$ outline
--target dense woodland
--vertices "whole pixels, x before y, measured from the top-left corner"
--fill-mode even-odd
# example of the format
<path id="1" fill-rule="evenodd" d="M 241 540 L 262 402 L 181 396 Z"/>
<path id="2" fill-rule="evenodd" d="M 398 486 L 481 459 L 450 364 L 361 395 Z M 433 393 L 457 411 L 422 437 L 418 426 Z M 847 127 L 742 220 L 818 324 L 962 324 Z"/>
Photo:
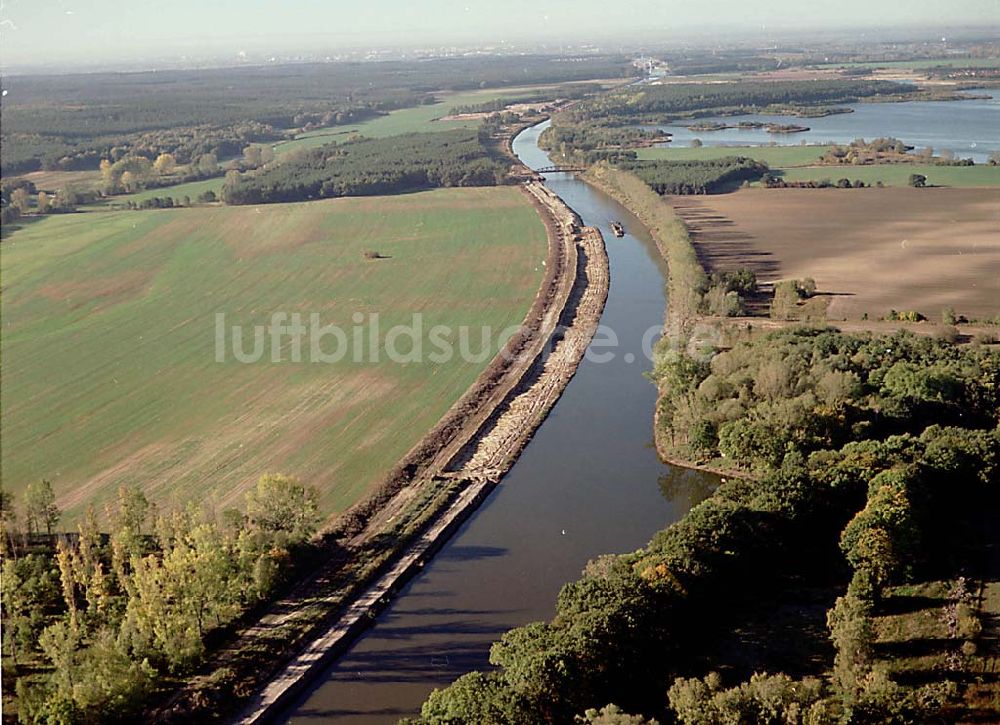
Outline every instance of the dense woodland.
<path id="1" fill-rule="evenodd" d="M 900 334 L 889 337 L 855 337 L 828 330 L 821 332 L 786 331 L 774 333 L 760 340 L 742 342 L 712 358 L 710 363 L 697 364 L 686 356 L 665 355 L 655 371 L 665 393 L 660 404 L 660 420 L 667 438 L 697 459 L 724 458 L 728 464 L 749 470 L 776 467 L 790 451 L 806 454 L 819 449 L 838 448 L 851 441 L 920 432 L 927 421 L 989 429 L 1000 423 L 1000 355 L 983 347 L 956 346 L 934 338 Z"/>
<path id="2" fill-rule="evenodd" d="M 173 153 L 180 159 L 210 151 L 224 159 L 228 148 L 242 148 L 247 142 L 272 140 L 282 130 L 352 123 L 399 108 L 435 102 L 435 92 L 628 76 L 636 71 L 620 56 L 589 56 L 568 61 L 550 56 L 463 58 L 400 62 L 308 64 L 116 74 L 110 73 L 51 76 L 5 76 L 3 82 L 2 174 L 18 173 L 40 169 L 97 168 L 99 159 L 132 153 Z"/>
<path id="3" fill-rule="evenodd" d="M 768 170 L 768 166 L 750 158 L 733 156 L 716 159 L 683 161 L 621 161 L 620 166 L 630 171 L 647 183 L 659 195 L 674 194 L 682 195 L 715 193 L 732 188 L 744 182 L 759 180 Z"/>
<path id="4" fill-rule="evenodd" d="M 917 92 L 915 86 L 886 81 L 835 80 L 821 81 L 746 82 L 709 84 L 675 84 L 632 86 L 583 101 L 565 113 L 567 123 L 598 120 L 629 122 L 652 119 L 663 120 L 687 116 L 726 113 L 751 113 L 774 107 L 782 107 L 790 110 L 836 104 L 845 104 L 873 98 L 904 98 Z"/>
<path id="5" fill-rule="evenodd" d="M 137 487 L 123 487 L 101 523 L 92 508 L 74 533 L 57 533 L 60 514 L 50 485 L 43 480 L 27 488 L 23 501 L 15 502 L 5 493 L 2 502 L 2 545 L 3 643 L 5 688 L 16 683 L 18 719 L 27 723 L 68 723 L 127 720 L 136 717 L 164 675 L 177 676 L 192 672 L 202 658 L 212 635 L 267 597 L 285 580 L 319 522 L 315 490 L 281 475 L 267 475 L 247 495 L 245 510 L 215 511 L 194 506 L 164 511 L 154 510 Z"/>
<path id="6" fill-rule="evenodd" d="M 647 146 L 666 141 L 671 137 L 668 133 L 656 130 L 594 123 L 564 125 L 552 124 L 542 133 L 539 139 L 540 147 L 567 160 L 586 163 L 594 163 L 601 160 L 610 161 L 631 160 L 636 158 L 634 147 Z"/>
<path id="7" fill-rule="evenodd" d="M 1000 506 L 1000 355 L 901 334 L 890 337 L 850 336 L 831 330 L 795 330 L 766 336 L 717 355 L 709 365 L 687 358 L 662 361 L 656 375 L 685 391 L 679 400 L 704 394 L 728 421 L 720 438 L 713 423 L 687 422 L 684 404 L 668 401 L 661 413 L 673 424 L 757 471 L 753 478 L 732 480 L 637 552 L 593 560 L 580 580 L 561 590 L 554 620 L 511 629 L 490 651 L 496 671 L 468 674 L 426 700 L 420 723 L 565 722 L 611 703 L 647 717 L 671 717 L 685 723 L 776 722 L 788 723 L 923 722 L 952 706 L 958 684 L 946 676 L 920 684 L 893 678 L 878 655 L 872 621 L 889 602 L 894 587 L 953 563 L 947 560 L 985 542 L 968 522 L 980 511 Z M 771 595 L 781 575 L 824 572 L 825 550 L 840 548 L 834 570 L 841 593 L 829 610 L 828 625 L 834 652 L 828 680 L 761 672 L 743 683 L 704 672 L 705 644 L 735 621 L 742 606 Z"/>
<path id="8" fill-rule="evenodd" d="M 418 133 L 379 139 L 361 139 L 340 144 L 331 144 L 298 153 L 295 157 L 253 173 L 227 180 L 223 193 L 224 200 L 231 204 L 246 204 L 297 201 L 321 198 L 401 193 L 436 187 L 487 186 L 505 183 L 512 162 L 496 155 L 477 131 L 459 129 L 433 133 Z"/>

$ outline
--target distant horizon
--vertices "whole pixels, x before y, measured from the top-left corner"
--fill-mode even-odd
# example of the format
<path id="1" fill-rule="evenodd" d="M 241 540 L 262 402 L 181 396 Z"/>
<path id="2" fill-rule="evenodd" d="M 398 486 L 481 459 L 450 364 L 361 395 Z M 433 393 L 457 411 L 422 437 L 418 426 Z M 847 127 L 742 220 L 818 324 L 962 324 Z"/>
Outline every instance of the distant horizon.
<path id="1" fill-rule="evenodd" d="M 996 36 L 1000 33 L 1000 15 L 997 0 L 959 0 L 946 6 L 890 0 L 874 6 L 861 0 L 843 0 L 832 8 L 813 8 L 785 0 L 765 4 L 721 0 L 710 7 L 686 1 L 669 6 L 655 0 L 635 0 L 629 5 L 610 6 L 593 0 L 510 0 L 502 6 L 465 0 L 433 0 L 411 5 L 398 0 L 378 0 L 346 11 L 314 0 L 290 0 L 284 3 L 220 1 L 204 8 L 191 0 L 175 0 L 168 11 L 139 4 L 114 5 L 103 0 L 64 0 L 28 5 L 22 0 L 13 0 L 4 5 L 0 19 L 0 67 L 6 73 L 50 69 L 144 66 L 151 69 L 160 64 L 219 62 L 255 62 L 336 59 L 368 50 L 409 53 L 417 49 L 450 48 L 532 51 L 595 46 L 612 53 L 622 44 L 637 45 L 745 39 L 759 42 L 798 35 L 806 37 L 859 34 L 857 41 L 870 41 L 904 35 L 930 41 L 952 34 Z"/>
<path id="2" fill-rule="evenodd" d="M 717 45 L 731 51 L 740 47 L 764 49 L 769 42 L 833 42 L 833 37 L 847 44 L 849 34 L 861 29 L 844 28 L 827 31 L 786 29 L 767 32 L 755 31 L 693 31 L 677 36 L 653 38 L 646 34 L 629 39 L 625 37 L 606 38 L 603 45 L 595 38 L 578 38 L 575 43 L 555 40 L 515 43 L 502 42 L 362 44 L 329 48 L 300 44 L 307 36 L 301 36 L 296 47 L 256 48 L 249 44 L 233 42 L 231 46 L 189 53 L 165 50 L 157 54 L 128 53 L 99 60 L 89 56 L 83 59 L 52 59 L 10 63 L 0 51 L 0 74 L 8 76 L 114 72 L 153 72 L 161 70 L 196 70 L 335 62 L 381 62 L 397 60 L 457 57 L 478 54 L 486 56 L 513 55 L 612 55 L 618 53 L 627 55 L 685 50 L 706 50 Z M 1000 42 L 1000 26 L 986 30 L 970 27 L 931 28 L 898 26 L 883 28 L 865 28 L 870 37 L 857 38 L 858 43 L 940 44 L 943 37 L 958 43 L 978 39 L 984 42 Z"/>

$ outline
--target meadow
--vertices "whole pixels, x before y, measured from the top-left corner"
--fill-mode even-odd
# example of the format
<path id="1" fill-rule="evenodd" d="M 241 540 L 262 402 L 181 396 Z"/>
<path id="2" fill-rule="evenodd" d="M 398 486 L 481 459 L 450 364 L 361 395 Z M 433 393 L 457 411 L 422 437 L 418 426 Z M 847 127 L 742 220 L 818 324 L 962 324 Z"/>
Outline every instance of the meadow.
<path id="1" fill-rule="evenodd" d="M 234 361 L 230 343 L 225 362 L 216 362 L 216 313 L 226 314 L 226 328 L 243 324 L 250 349 L 250 325 L 267 325 L 273 312 L 319 313 L 322 324 L 352 329 L 355 313 L 378 313 L 383 332 L 421 312 L 425 331 L 436 324 L 503 327 L 520 324 L 539 286 L 546 249 L 545 230 L 534 209 L 514 187 L 440 190 L 399 196 L 340 199 L 259 207 L 220 207 L 53 215 L 14 231 L 4 242 L 2 437 L 4 441 L 4 487 L 18 495 L 31 480 L 50 479 L 69 525 L 92 503 L 99 513 L 121 483 L 139 483 L 153 502 L 211 502 L 222 508 L 242 502 L 244 490 L 264 472 L 281 471 L 318 487 L 323 513 L 332 514 L 352 504 L 396 462 L 469 386 L 489 361 L 396 364 L 381 354 L 379 362 L 291 363 L 287 337 L 278 362 L 245 363 Z M 481 348 L 477 333 L 470 338 L 473 352 Z M 367 259 L 365 251 L 377 251 L 383 258 Z"/>
<path id="2" fill-rule="evenodd" d="M 955 166 L 912 164 L 880 164 L 868 166 L 800 166 L 793 168 L 782 168 L 778 170 L 782 179 L 787 181 L 830 180 L 834 182 L 841 178 L 847 178 L 853 181 L 860 180 L 869 185 L 874 185 L 880 181 L 887 186 L 908 186 L 911 174 L 920 174 L 927 177 L 927 185 L 949 187 L 1000 187 L 1000 166 L 979 165 L 973 166 Z"/>
<path id="3" fill-rule="evenodd" d="M 833 146 L 825 145 L 801 145 L 797 146 L 704 146 L 699 148 L 689 147 L 656 147 L 637 149 L 637 157 L 641 160 L 674 160 L 679 161 L 716 159 L 731 156 L 744 156 L 765 163 L 772 168 L 783 167 L 806 166 L 816 163 Z"/>

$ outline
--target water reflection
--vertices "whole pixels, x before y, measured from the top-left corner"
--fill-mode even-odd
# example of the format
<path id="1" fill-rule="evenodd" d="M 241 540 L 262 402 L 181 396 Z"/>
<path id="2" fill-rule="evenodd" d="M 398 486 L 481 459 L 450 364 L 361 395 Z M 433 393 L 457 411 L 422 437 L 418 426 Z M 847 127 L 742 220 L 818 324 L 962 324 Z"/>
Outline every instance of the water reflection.
<path id="1" fill-rule="evenodd" d="M 679 509 L 687 510 L 692 508 L 708 498 L 716 488 L 717 482 L 714 477 L 710 478 L 700 471 L 678 467 L 667 467 L 658 480 L 658 486 L 663 497 Z"/>

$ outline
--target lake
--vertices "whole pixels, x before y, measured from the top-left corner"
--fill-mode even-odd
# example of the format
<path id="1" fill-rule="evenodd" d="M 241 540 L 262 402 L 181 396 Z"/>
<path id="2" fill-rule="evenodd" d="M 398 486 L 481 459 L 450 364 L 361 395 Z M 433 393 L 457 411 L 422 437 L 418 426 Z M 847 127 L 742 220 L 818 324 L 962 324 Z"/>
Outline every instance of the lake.
<path id="1" fill-rule="evenodd" d="M 655 126 L 673 134 L 672 141 L 661 146 L 689 147 L 693 139 L 698 138 L 707 146 L 787 145 L 836 143 L 844 145 L 859 137 L 869 140 L 879 137 L 893 136 L 918 149 L 932 147 L 936 154 L 947 149 L 960 158 L 972 158 L 977 164 L 987 162 L 990 154 L 1000 149 L 1000 95 L 991 90 L 976 90 L 969 93 L 994 96 L 977 100 L 958 101 L 852 104 L 854 112 L 817 118 L 799 118 L 786 116 L 757 114 L 725 117 L 716 116 L 700 118 L 696 122 L 737 123 L 741 121 L 802 125 L 810 127 L 810 131 L 791 134 L 772 134 L 763 129 L 729 129 L 718 131 L 691 131 L 682 126 L 673 125 Z"/>

